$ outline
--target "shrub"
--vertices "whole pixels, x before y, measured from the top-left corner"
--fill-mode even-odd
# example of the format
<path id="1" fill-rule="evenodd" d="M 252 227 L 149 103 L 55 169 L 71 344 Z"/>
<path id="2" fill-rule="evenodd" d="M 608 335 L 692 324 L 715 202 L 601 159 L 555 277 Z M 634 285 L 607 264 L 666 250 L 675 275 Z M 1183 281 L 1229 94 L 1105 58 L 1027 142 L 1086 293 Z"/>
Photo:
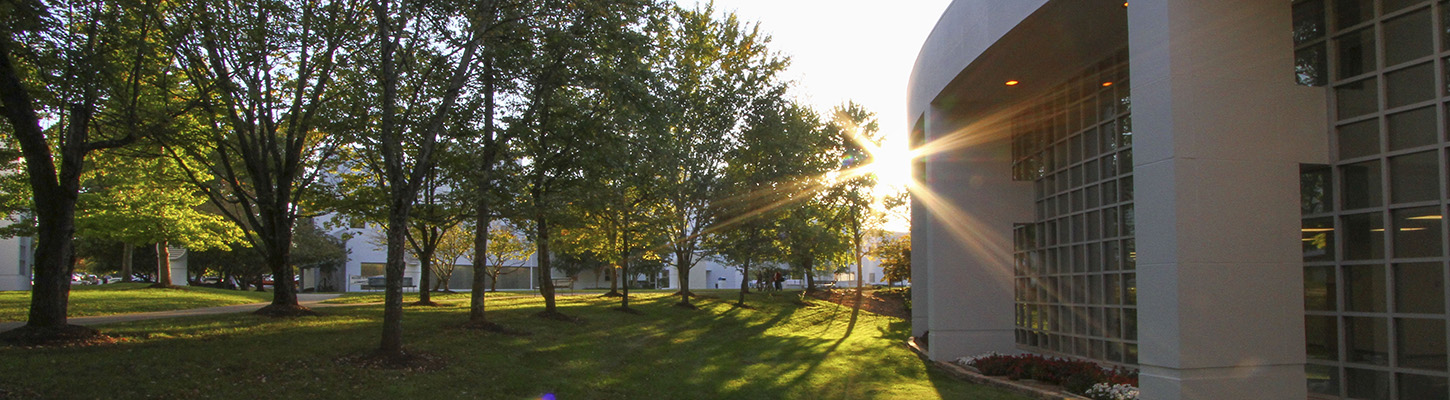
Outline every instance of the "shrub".
<path id="1" fill-rule="evenodd" d="M 1137 371 L 1121 368 L 1105 369 L 1093 362 L 1061 358 L 1045 357 L 1031 354 L 1015 355 L 1005 355 L 993 353 L 983 355 L 959 358 L 955 362 L 961 365 L 974 367 L 984 375 L 993 376 L 1004 376 L 1012 380 L 1030 379 L 1062 386 L 1070 392 L 1083 394 L 1096 400 L 1113 400 L 1136 399 Z M 1132 398 L 1114 397 L 1093 397 L 1096 392 L 1101 396 L 1117 396 L 1122 393 L 1127 393 L 1129 388 L 1134 394 Z M 1100 385 L 1102 388 L 1094 392 Z"/>

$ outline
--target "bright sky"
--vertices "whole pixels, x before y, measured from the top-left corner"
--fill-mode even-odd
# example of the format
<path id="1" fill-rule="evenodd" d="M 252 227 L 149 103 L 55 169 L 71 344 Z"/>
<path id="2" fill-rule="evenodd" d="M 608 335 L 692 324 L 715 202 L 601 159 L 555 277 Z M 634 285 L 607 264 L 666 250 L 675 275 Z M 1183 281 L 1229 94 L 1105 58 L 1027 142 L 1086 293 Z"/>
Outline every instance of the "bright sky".
<path id="1" fill-rule="evenodd" d="M 759 22 L 763 31 L 772 35 L 771 48 L 791 57 L 792 63 L 784 77 L 797 83 L 794 93 L 824 115 L 833 107 L 850 99 L 877 113 L 888 154 L 905 154 L 908 123 L 906 116 L 906 88 L 914 62 L 922 44 L 951 0 L 903 0 L 895 1 L 861 0 L 810 1 L 804 0 L 715 0 L 716 12 L 734 12 L 745 21 Z M 900 231 L 910 229 L 906 222 L 898 219 L 888 223 L 887 229 Z M 910 171 L 904 157 L 889 168 L 898 171 Z M 680 4 L 687 7 L 706 0 L 679 0 Z"/>

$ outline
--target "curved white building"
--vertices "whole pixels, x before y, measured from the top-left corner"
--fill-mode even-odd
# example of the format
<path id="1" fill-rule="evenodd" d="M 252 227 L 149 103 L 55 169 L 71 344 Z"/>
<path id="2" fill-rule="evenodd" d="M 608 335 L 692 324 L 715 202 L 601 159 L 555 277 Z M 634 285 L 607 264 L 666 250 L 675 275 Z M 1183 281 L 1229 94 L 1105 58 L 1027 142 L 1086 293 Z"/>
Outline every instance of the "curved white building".
<path id="1" fill-rule="evenodd" d="M 1124 2 L 1097 0 L 957 0 L 948 8 L 923 47 L 911 78 L 907 122 L 922 156 L 917 171 L 922 184 L 914 193 L 913 330 L 935 360 L 992 352 L 1060 355 L 1140 368 L 1143 399 L 1450 398 L 1447 380 L 1446 279 L 1446 101 L 1450 99 L 1450 2 L 1406 0 L 1168 0 Z"/>

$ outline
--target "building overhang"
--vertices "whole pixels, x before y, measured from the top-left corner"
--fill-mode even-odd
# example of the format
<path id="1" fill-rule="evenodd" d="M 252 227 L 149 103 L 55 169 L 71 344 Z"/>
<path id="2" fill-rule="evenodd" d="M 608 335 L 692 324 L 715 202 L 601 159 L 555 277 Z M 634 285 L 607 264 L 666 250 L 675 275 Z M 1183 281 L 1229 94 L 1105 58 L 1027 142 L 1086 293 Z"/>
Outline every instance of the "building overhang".
<path id="1" fill-rule="evenodd" d="M 924 46 L 912 74 L 909 91 L 909 123 L 914 123 L 929 108 L 958 121 L 974 121 L 1003 111 L 1042 94 L 1080 72 L 1081 68 L 1128 44 L 1126 3 L 1103 0 L 1067 0 L 994 2 L 986 0 L 958 0 L 948 8 Z M 1007 81 L 1018 81 L 1017 85 L 1007 86 Z M 988 3 L 1013 3 L 1005 5 Z"/>

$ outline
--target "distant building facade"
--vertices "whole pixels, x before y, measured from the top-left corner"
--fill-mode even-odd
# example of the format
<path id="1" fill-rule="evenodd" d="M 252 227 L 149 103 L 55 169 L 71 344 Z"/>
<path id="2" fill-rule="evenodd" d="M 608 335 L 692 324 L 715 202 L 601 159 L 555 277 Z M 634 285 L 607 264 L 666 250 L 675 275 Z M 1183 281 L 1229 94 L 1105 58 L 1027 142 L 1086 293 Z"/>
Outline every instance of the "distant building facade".
<path id="1" fill-rule="evenodd" d="M 5 239 L 0 239 L 0 291 L 8 291 L 29 290 L 31 286 L 33 247 L 33 240 L 27 236 Z"/>

